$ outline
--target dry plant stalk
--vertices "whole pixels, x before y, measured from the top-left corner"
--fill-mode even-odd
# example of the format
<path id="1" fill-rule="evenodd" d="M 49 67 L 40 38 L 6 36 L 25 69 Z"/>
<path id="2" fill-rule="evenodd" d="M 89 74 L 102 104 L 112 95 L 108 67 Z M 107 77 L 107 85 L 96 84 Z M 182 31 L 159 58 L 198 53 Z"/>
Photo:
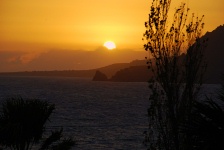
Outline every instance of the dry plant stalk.
<path id="1" fill-rule="evenodd" d="M 207 41 L 201 41 L 200 39 L 202 31 L 204 25 L 203 21 L 204 15 L 201 18 L 195 17 L 193 13 L 189 22 L 188 18 L 190 8 L 186 8 L 186 4 L 182 3 L 179 8 L 175 11 L 172 24 L 169 27 L 168 18 L 168 14 L 172 0 L 153 0 L 148 20 L 145 24 L 146 29 L 143 40 L 146 42 L 144 45 L 145 50 L 148 51 L 151 57 L 148 61 L 148 66 L 154 76 L 149 82 L 149 88 L 151 89 L 152 93 L 150 97 L 150 106 L 148 110 L 149 122 L 149 129 L 146 135 L 146 143 L 149 149 L 171 150 L 190 149 L 190 137 L 185 133 L 181 132 L 180 127 L 184 124 L 190 121 L 190 114 L 192 110 L 194 101 L 196 101 L 198 92 L 202 83 L 202 79 L 206 66 L 203 62 L 203 51 Z"/>

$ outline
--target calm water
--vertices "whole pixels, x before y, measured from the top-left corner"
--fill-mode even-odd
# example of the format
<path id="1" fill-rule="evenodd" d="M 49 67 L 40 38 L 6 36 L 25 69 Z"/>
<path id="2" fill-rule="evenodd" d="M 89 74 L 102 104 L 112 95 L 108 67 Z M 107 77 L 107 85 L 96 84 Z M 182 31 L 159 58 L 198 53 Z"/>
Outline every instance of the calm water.
<path id="1" fill-rule="evenodd" d="M 60 78 L 38 77 L 0 77 L 0 101 L 15 96 L 21 96 L 24 98 L 37 98 L 43 100 L 47 100 L 56 105 L 56 109 L 50 118 L 51 122 L 48 123 L 48 130 L 64 128 L 64 134 L 68 136 L 72 137 L 76 140 L 77 144 L 73 149 L 91 149 L 95 150 L 100 149 L 131 149 L 135 150 L 146 149 L 143 145 L 142 142 L 144 138 L 143 133 L 147 128 L 147 113 L 149 92 L 147 83 L 133 83 L 111 82 L 94 82 L 90 79 L 76 78 Z"/>

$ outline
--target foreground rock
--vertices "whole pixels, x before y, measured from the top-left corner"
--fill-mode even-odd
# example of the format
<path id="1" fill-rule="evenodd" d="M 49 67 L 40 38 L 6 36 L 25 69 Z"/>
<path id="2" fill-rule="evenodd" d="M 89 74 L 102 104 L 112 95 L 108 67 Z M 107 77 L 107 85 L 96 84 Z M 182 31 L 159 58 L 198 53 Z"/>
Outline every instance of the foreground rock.
<path id="1" fill-rule="evenodd" d="M 108 80 L 107 76 L 103 73 L 97 70 L 93 78 L 93 81 L 107 81 Z"/>

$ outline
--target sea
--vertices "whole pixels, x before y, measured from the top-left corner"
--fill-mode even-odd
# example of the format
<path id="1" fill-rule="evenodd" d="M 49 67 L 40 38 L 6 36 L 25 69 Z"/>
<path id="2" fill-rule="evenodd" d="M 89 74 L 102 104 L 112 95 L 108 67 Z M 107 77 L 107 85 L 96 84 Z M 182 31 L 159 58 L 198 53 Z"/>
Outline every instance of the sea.
<path id="1" fill-rule="evenodd" d="M 78 150 L 127 150 L 131 149 L 136 150 L 146 149 L 143 143 L 144 139 L 144 131 L 146 131 L 148 127 L 147 109 L 149 105 L 148 101 L 150 93 L 147 82 L 103 82 L 93 81 L 89 78 L 56 77 L 0 77 L 0 100 L 1 102 L 9 98 L 17 97 L 45 100 L 55 105 L 56 108 L 50 118 L 46 125 L 46 132 L 50 133 L 52 131 L 63 128 L 63 133 L 64 137 L 71 137 L 77 142 L 73 149 Z"/>
<path id="2" fill-rule="evenodd" d="M 0 77 L 0 102 L 13 97 L 21 97 L 25 99 L 38 99 L 48 101 L 53 104 L 55 104 L 56 109 L 54 111 L 46 125 L 46 133 L 63 128 L 63 133 L 64 137 L 71 137 L 76 141 L 76 145 L 72 148 L 75 150 L 141 150 L 146 149 L 143 143 L 144 139 L 144 131 L 146 131 L 148 127 L 148 123 L 147 110 L 149 106 L 149 98 L 150 92 L 147 82 L 107 82 L 93 81 L 89 78 L 56 77 Z M 216 90 L 220 88 L 220 85 L 212 84 L 203 86 L 202 90 L 201 97 L 205 97 L 205 95 L 213 96 Z"/>

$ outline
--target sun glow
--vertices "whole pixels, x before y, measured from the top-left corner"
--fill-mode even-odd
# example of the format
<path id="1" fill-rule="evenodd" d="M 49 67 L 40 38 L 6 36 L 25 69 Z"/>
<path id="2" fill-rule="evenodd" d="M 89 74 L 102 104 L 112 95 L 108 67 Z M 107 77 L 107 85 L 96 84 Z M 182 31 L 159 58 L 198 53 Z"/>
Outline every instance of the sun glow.
<path id="1" fill-rule="evenodd" d="M 112 41 L 108 41 L 104 43 L 104 45 L 108 50 L 112 50 L 116 48 L 116 46 L 114 42 Z"/>

